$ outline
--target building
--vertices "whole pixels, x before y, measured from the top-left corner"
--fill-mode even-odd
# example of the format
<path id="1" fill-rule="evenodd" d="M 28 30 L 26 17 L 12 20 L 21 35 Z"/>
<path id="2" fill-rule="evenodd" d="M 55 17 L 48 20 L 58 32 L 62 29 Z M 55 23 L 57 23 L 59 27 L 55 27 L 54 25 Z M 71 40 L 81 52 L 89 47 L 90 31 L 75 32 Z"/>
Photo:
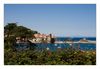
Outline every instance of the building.
<path id="1" fill-rule="evenodd" d="M 45 34 L 34 34 L 33 37 L 34 37 L 32 41 L 35 43 L 42 43 L 43 42 L 50 43 L 52 36 L 53 38 L 52 34 L 47 35 Z"/>

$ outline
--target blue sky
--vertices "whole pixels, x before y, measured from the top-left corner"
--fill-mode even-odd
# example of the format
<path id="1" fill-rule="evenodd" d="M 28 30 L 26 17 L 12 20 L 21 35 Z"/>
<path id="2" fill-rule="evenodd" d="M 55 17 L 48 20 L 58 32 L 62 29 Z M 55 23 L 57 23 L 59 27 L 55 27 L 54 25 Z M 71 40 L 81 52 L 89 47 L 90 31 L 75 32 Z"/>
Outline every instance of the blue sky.
<path id="1" fill-rule="evenodd" d="M 18 25 L 22 25 L 29 28 L 33 30 L 37 30 L 38 32 L 47 34 L 51 33 L 56 36 L 65 36 L 72 37 L 77 36 L 75 37 L 88 36 L 92 37 L 96 36 L 96 5 L 94 4 L 5 4 L 4 9 L 4 25 L 8 24 L 6 23 L 14 22 L 18 22 Z"/>

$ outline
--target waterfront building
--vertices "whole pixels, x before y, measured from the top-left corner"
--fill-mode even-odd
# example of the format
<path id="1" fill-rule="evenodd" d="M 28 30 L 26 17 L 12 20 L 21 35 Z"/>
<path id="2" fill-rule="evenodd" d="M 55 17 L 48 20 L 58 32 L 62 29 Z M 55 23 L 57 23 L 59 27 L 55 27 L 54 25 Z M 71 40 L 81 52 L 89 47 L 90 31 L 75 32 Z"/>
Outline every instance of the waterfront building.
<path id="1" fill-rule="evenodd" d="M 38 33 L 40 34 L 34 34 L 33 37 L 32 41 L 35 43 L 35 42 L 38 43 L 43 43 L 41 42 L 47 43 L 51 43 L 51 42 L 54 43 L 54 42 L 53 38 L 54 39 L 52 35 L 53 34 L 45 35 L 47 34 L 42 34 Z M 53 41 L 53 42 L 52 42 L 52 41 Z"/>

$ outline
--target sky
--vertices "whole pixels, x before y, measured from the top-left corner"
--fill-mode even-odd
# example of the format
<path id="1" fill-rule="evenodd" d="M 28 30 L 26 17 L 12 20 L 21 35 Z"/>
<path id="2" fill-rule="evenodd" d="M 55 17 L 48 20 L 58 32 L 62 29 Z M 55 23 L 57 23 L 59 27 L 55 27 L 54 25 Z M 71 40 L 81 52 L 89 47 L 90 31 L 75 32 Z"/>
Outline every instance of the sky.
<path id="1" fill-rule="evenodd" d="M 91 37 L 95 37 L 96 35 L 96 5 L 94 4 L 5 4 L 4 7 L 4 25 L 7 25 L 7 23 L 17 22 L 18 25 L 21 25 L 44 34 L 50 34 L 50 33 L 54 35 L 54 36 L 75 37 L 84 37 L 82 36 Z"/>

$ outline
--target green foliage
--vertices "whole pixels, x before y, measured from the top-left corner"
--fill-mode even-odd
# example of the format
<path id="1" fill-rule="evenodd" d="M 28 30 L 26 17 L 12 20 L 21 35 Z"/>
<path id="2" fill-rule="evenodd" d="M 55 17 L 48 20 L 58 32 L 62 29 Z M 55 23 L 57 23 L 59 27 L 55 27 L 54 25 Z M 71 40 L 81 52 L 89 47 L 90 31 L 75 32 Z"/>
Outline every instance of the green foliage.
<path id="1" fill-rule="evenodd" d="M 31 38 L 33 34 L 38 33 L 37 31 L 34 31 L 23 26 L 17 26 L 17 24 L 15 23 L 7 23 L 9 24 L 4 27 L 4 32 L 8 37 L 12 36 L 16 36 L 17 38 L 17 36 L 30 38 L 30 36 Z"/>
<path id="2" fill-rule="evenodd" d="M 14 52 L 14 51 L 12 52 L 11 50 L 6 52 L 5 50 L 5 54 L 4 58 L 5 56 L 5 62 L 4 60 L 5 65 L 95 65 L 96 63 L 96 54 L 93 54 L 94 51 L 88 51 L 84 52 L 80 51 L 75 51 L 77 50 L 71 51 L 73 50 L 69 51 L 68 49 L 66 49 L 62 51 L 57 51 L 53 52 L 44 50 L 45 51 L 27 50 L 28 51 Z"/>
<path id="3" fill-rule="evenodd" d="M 4 28 L 4 36 L 5 34 L 4 41 L 4 53 L 5 61 L 4 59 L 5 64 L 9 64 L 7 65 L 12 64 L 10 65 L 15 64 L 24 64 L 24 62 L 29 64 L 31 63 L 27 61 L 29 61 L 29 59 L 30 58 L 26 57 L 27 53 L 25 52 L 17 52 L 15 49 L 16 37 L 19 36 L 17 37 L 22 37 L 31 38 L 33 34 L 38 33 L 37 31 L 34 31 L 23 26 L 17 26 L 17 24 L 15 23 L 8 23 Z M 30 49 L 33 50 L 33 47 Z M 25 56 L 24 58 L 23 55 L 25 55 Z"/>
<path id="4" fill-rule="evenodd" d="M 14 50 L 15 39 L 14 35 L 13 37 L 5 37 L 4 42 L 4 49 L 7 50 Z"/>

